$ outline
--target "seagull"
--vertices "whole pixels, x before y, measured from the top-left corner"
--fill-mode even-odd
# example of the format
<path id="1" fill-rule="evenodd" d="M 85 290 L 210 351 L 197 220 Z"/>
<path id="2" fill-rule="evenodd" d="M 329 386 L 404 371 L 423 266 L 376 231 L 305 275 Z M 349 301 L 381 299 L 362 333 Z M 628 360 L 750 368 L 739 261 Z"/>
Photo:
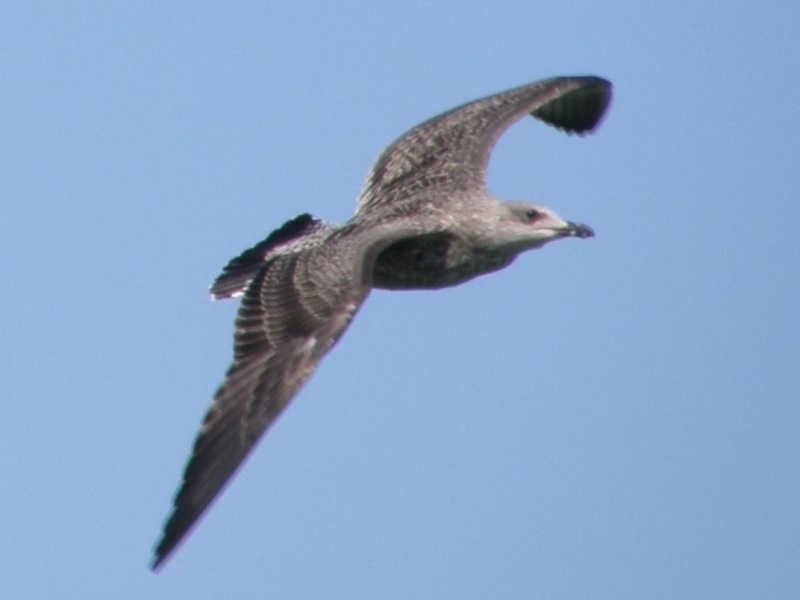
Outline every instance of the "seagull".
<path id="1" fill-rule="evenodd" d="M 150 566 L 156 571 L 178 546 L 223 489 L 257 443 L 314 372 L 320 361 L 342 336 L 372 288 L 393 290 L 436 289 L 457 285 L 507 266 L 521 253 L 565 237 L 589 238 L 595 234 L 589 226 L 564 220 L 549 208 L 528 202 L 498 200 L 489 193 L 485 180 L 491 152 L 502 132 L 528 114 L 566 133 L 584 135 L 597 127 L 611 100 L 611 82 L 595 76 L 571 76 L 545 79 L 464 104 L 416 126 L 389 145 L 373 164 L 358 198 L 355 215 L 343 226 L 332 225 L 305 213 L 289 221 L 227 264 L 209 290 L 213 299 L 242 297 L 235 324 L 233 361 L 204 418 Z"/>

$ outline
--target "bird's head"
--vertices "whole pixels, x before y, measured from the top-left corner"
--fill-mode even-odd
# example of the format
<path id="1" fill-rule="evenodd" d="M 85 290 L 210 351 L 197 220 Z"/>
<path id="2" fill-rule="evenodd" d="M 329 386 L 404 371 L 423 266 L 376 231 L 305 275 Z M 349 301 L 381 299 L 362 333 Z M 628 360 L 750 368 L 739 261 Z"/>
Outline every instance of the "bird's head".
<path id="1" fill-rule="evenodd" d="M 501 202 L 494 233 L 495 242 L 498 246 L 502 246 L 513 252 L 521 252 L 526 250 L 538 248 L 551 241 L 566 237 L 575 237 L 586 238 L 594 236 L 594 232 L 589 226 L 564 220 L 551 209 L 538 205 L 526 202 Z"/>

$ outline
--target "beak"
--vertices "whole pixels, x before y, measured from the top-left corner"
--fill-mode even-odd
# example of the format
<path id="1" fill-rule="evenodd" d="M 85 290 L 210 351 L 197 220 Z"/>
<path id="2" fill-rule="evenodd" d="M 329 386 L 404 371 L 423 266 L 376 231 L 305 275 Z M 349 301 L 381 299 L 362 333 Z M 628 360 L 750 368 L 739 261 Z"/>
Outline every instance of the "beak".
<path id="1" fill-rule="evenodd" d="M 575 237 L 586 238 L 593 237 L 595 234 L 591 227 L 587 225 L 573 222 L 568 222 L 567 227 L 564 231 L 566 236 Z"/>

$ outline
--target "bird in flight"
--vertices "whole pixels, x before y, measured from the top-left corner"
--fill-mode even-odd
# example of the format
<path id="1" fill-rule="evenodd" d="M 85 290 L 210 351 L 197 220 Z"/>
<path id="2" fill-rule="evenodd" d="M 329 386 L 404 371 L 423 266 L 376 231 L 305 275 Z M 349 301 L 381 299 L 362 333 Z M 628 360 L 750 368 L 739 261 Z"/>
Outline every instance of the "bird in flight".
<path id="1" fill-rule="evenodd" d="M 545 79 L 462 105 L 418 125 L 390 144 L 372 165 L 358 199 L 355 215 L 341 227 L 303 214 L 287 222 L 262 241 L 229 262 L 209 289 L 214 300 L 242 296 L 235 324 L 233 361 L 203 420 L 151 564 L 156 571 L 181 542 L 244 461 L 259 440 L 310 377 L 326 353 L 335 345 L 373 288 L 394 290 L 435 289 L 456 285 L 507 266 L 521 253 L 567 237 L 587 238 L 595 235 L 589 226 L 564 220 L 548 208 L 528 202 L 500 201 L 488 192 L 485 179 L 491 152 L 502 132 L 527 114 L 568 133 L 584 134 L 596 128 L 611 100 L 611 83 L 594 75 Z"/>

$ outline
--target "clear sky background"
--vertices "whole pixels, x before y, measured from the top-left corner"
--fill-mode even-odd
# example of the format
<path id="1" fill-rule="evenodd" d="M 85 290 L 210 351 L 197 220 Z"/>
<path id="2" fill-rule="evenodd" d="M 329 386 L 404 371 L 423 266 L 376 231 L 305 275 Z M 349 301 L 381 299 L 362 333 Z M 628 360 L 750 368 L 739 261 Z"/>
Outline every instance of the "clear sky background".
<path id="1" fill-rule="evenodd" d="M 224 3 L 156 2 L 11 3 L 0 22 L 0 243 L 3 417 L 0 421 L 0 598 L 192 598 L 548 598 L 798 598 L 800 580 L 800 7 L 796 1 L 605 2 L 515 1 L 435 3 L 411 0 L 403 2 Z M 147 564 L 201 418 L 230 359 L 235 302 L 210 303 L 206 289 L 226 261 L 302 211 L 339 223 L 350 218 L 364 175 L 381 149 L 409 127 L 457 104 L 548 76 L 595 73 L 614 81 L 616 100 L 597 135 L 571 138 L 528 118 L 507 132 L 493 156 L 488 185 L 499 198 L 533 200 L 596 229 L 594 240 L 563 240 L 522 257 L 504 271 L 443 292 L 374 292 L 347 334 L 184 546 L 157 576 Z"/>

